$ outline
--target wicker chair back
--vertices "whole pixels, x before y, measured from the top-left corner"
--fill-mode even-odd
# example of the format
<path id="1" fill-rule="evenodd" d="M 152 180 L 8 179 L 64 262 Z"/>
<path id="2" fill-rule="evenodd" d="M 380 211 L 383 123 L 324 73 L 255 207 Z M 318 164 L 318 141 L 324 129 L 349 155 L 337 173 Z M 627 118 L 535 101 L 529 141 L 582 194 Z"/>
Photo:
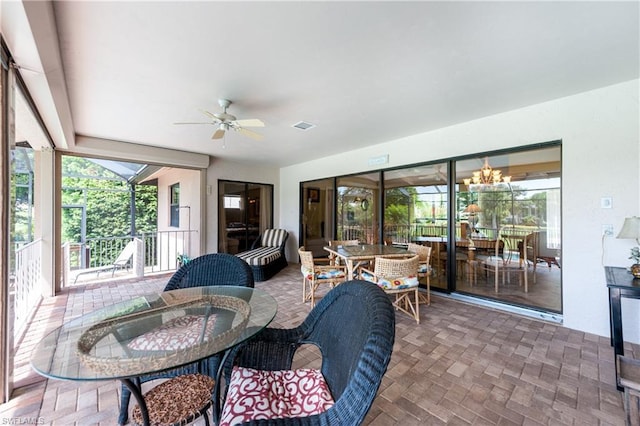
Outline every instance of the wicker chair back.
<path id="1" fill-rule="evenodd" d="M 196 287 L 216 285 L 230 285 L 250 287 L 254 288 L 254 277 L 250 266 L 243 260 L 231 254 L 218 253 L 204 255 L 196 258 L 181 267 L 170 279 L 165 288 L 166 291 L 182 288 Z"/>
<path id="2" fill-rule="evenodd" d="M 249 342 L 236 348 L 229 358 L 229 363 L 225 365 L 225 375 L 229 381 L 233 364 L 245 367 L 267 370 L 291 370 L 295 351 L 303 344 L 315 344 L 323 356 L 321 370 L 336 404 L 323 413 L 307 417 L 278 419 L 279 424 L 313 425 L 330 424 L 357 425 L 362 423 L 375 398 L 391 357 L 395 335 L 395 314 L 391 303 L 384 291 L 368 282 L 353 280 L 341 284 L 328 292 L 314 308 L 302 324 L 294 329 L 284 329 L 268 328 Z M 255 422 L 243 424 L 259 424 Z"/>
<path id="3" fill-rule="evenodd" d="M 416 255 L 410 258 L 404 259 L 377 257 L 375 260 L 374 273 L 376 277 L 393 278 L 413 276 L 417 276 L 418 272 L 419 255 Z"/>

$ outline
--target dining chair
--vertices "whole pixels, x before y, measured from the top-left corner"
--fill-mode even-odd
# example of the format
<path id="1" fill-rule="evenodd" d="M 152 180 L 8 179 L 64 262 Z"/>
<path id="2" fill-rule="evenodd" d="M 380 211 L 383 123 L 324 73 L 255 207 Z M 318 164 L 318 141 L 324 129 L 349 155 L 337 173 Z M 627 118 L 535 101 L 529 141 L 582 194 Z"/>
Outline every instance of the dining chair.
<path id="1" fill-rule="evenodd" d="M 430 264 L 432 248 L 430 247 L 415 243 L 408 243 L 407 248 L 408 251 L 416 254 L 419 256 L 418 271 L 418 278 L 425 278 L 427 289 L 426 294 L 419 292 L 419 302 L 430 305 L 430 278 L 432 271 L 431 265 Z"/>
<path id="2" fill-rule="evenodd" d="M 386 293 L 394 296 L 393 306 L 413 318 L 419 324 L 420 320 L 419 315 L 419 287 L 418 274 L 419 254 L 407 259 L 376 257 L 374 263 L 374 270 L 372 271 L 362 266 L 359 270 L 360 278 L 375 284 L 382 288 Z"/>
<path id="3" fill-rule="evenodd" d="M 186 288 L 219 285 L 223 286 L 227 285 L 240 286 L 254 288 L 254 281 L 251 267 L 243 260 L 231 254 L 218 253 L 204 255 L 193 259 L 179 268 L 168 281 L 164 291 Z M 138 377 L 132 380 L 139 388 L 142 383 L 157 379 L 170 378 L 198 373 L 205 376 L 215 377 L 219 366 L 222 355 L 215 355 L 197 363 L 191 364 L 172 370 Z M 122 384 L 120 411 L 118 421 L 120 425 L 127 424 L 131 392 L 126 386 Z"/>
<path id="4" fill-rule="evenodd" d="M 510 280 L 512 274 L 518 275 L 520 286 L 524 281 L 524 291 L 528 293 L 528 285 L 527 268 L 520 266 L 519 262 L 514 261 L 511 257 L 511 254 L 508 249 L 509 245 L 506 237 L 502 232 L 498 232 L 498 236 L 493 242 L 493 251 L 487 255 L 476 255 L 477 259 L 477 268 L 483 271 L 487 274 L 494 273 L 494 291 L 499 293 L 499 285 L 500 281 L 504 285 L 507 279 Z"/>
<path id="5" fill-rule="evenodd" d="M 336 285 L 346 280 L 347 274 L 346 266 L 336 265 L 316 265 L 312 251 L 304 250 L 304 247 L 301 247 L 298 252 L 301 260 L 301 271 L 303 275 L 303 303 L 311 301 L 311 307 L 315 307 L 315 294 L 320 284 L 328 284 L 332 288 Z"/>
<path id="6" fill-rule="evenodd" d="M 395 336 L 395 319 L 393 307 L 384 291 L 366 282 L 353 280 L 341 284 L 328 292 L 300 325 L 292 329 L 268 328 L 251 340 L 232 349 L 224 367 L 226 382 L 224 403 L 219 426 L 269 424 L 292 425 L 357 425 L 362 424 L 377 394 L 392 355 Z M 293 369 L 292 364 L 298 348 L 311 344 L 318 349 L 322 357 L 320 369 L 304 368 Z"/>
<path id="7" fill-rule="evenodd" d="M 540 231 L 534 231 L 527 234 L 518 244 L 519 257 L 521 266 L 526 262 L 526 267 L 532 266 L 532 272 L 533 282 L 536 282 L 537 265 L 539 256 L 539 249 Z"/>

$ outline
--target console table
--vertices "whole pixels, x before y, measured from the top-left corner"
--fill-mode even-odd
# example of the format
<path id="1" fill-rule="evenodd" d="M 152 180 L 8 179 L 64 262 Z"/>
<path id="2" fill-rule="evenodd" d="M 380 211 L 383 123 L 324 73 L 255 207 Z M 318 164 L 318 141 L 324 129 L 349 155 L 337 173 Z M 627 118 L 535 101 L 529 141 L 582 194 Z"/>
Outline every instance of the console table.
<path id="1" fill-rule="evenodd" d="M 611 343 L 614 349 L 614 367 L 618 355 L 624 355 L 624 344 L 622 322 L 621 300 L 623 297 L 636 299 L 640 299 L 640 279 L 635 279 L 625 268 L 617 267 L 605 267 L 606 282 L 609 294 L 610 325 Z M 616 366 L 616 386 L 619 391 L 624 391 L 618 381 L 618 372 Z"/>

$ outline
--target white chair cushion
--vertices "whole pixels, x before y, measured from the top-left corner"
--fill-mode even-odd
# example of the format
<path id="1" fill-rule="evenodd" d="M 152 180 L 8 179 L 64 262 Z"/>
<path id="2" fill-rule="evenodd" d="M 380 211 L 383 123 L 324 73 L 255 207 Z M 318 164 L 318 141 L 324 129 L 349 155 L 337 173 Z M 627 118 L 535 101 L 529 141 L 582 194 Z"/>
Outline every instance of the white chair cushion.
<path id="1" fill-rule="evenodd" d="M 232 372 L 228 391 L 219 426 L 229 426 L 253 420 L 280 418 L 305 417 L 321 413 L 333 406 L 334 402 L 326 382 L 320 371 L 315 369 L 306 369 L 271 371 L 258 370 L 235 366 Z"/>

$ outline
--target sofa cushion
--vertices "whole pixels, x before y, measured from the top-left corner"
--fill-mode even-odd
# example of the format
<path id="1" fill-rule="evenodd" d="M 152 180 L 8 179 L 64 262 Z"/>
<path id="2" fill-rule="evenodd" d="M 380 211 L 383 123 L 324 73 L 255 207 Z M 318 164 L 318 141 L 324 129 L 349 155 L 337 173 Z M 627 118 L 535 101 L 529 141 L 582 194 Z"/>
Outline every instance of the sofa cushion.
<path id="1" fill-rule="evenodd" d="M 264 231 L 261 242 L 262 247 L 279 247 L 285 240 L 288 235 L 287 231 L 283 229 L 268 229 Z"/>
<path id="2" fill-rule="evenodd" d="M 235 255 L 246 261 L 249 265 L 258 266 L 262 266 L 267 265 L 282 256 L 282 254 L 278 247 L 262 247 L 255 249 L 251 250 Z"/>
<path id="3" fill-rule="evenodd" d="M 334 402 L 326 382 L 320 371 L 315 369 L 306 369 L 271 371 L 257 370 L 237 366 L 233 368 L 226 400 L 220 422 L 220 426 L 229 426 L 253 420 L 281 418 L 305 417 L 321 413 L 333 406 Z"/>

